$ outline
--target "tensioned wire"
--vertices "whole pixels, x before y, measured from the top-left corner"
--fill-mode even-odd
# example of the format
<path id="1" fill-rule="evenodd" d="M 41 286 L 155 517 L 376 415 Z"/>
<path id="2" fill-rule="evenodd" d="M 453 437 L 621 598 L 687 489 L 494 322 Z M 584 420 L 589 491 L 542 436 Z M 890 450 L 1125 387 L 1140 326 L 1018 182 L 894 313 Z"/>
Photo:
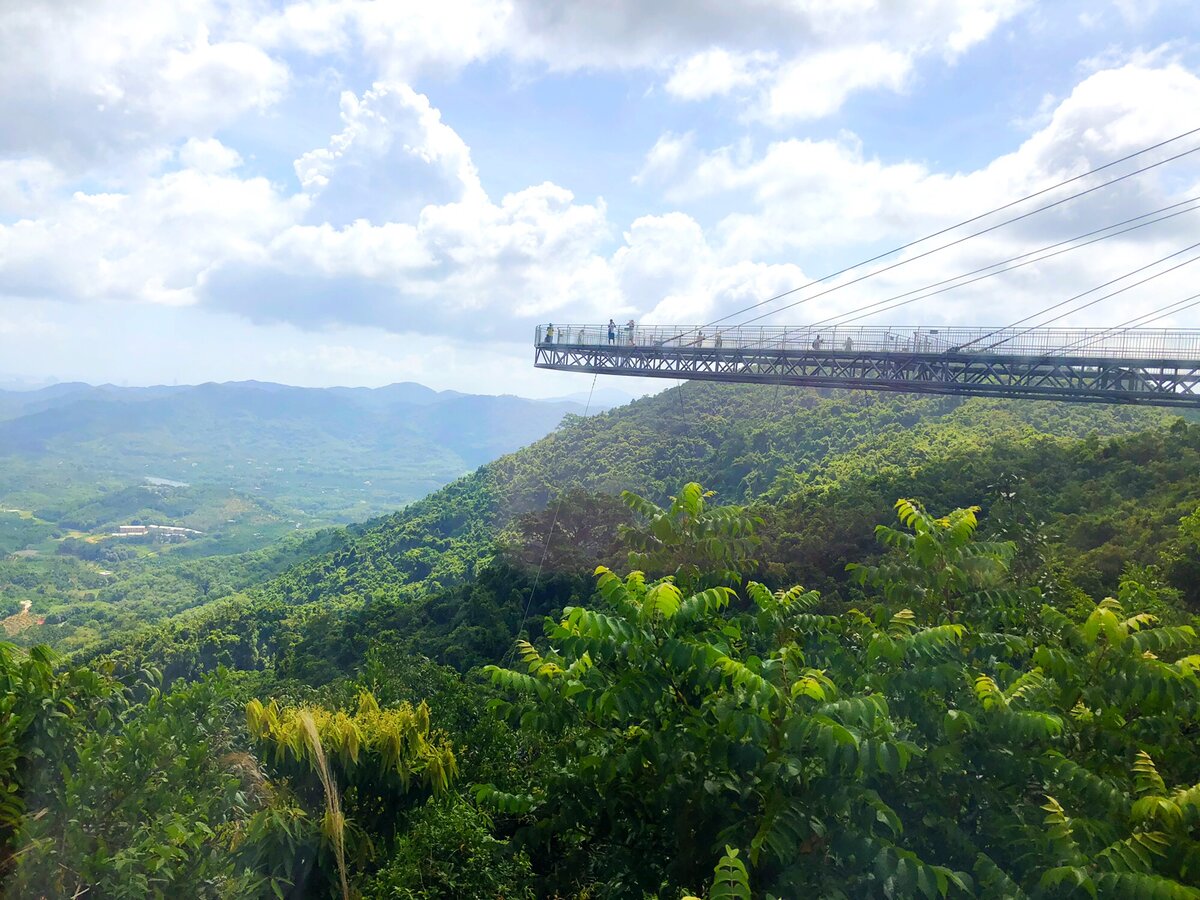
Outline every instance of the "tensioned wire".
<path id="1" fill-rule="evenodd" d="M 1098 335 L 1090 335 L 1065 345 L 1053 349 L 1034 361 L 1031 366 L 1036 367 L 1082 345 L 1091 345 L 1097 341 L 1106 339 L 1159 320 L 1173 314 L 1200 305 L 1200 294 L 1194 294 L 1181 300 L 1162 306 L 1108 329 Z"/>
<path id="2" fill-rule="evenodd" d="M 1016 327 L 1083 298 L 1087 296 L 1168 261 L 1200 246 L 1199 241 L 1124 274 L 1066 299 L 1050 305 L 1017 320 L 1002 328 L 995 329 L 962 345 L 963 349 L 972 346 Z M 1029 327 L 1016 334 L 1009 335 L 985 348 L 992 349 L 1018 337 L 1117 295 L 1200 260 L 1198 255 L 1118 290 L 1089 301 Z"/>
<path id="3" fill-rule="evenodd" d="M 1199 126 L 1120 158 L 977 215 L 866 259 L 713 320 L 697 328 L 683 330 L 668 340 L 675 340 L 754 310 L 811 287 L 824 283 L 840 276 L 978 221 L 1172 143 L 1200 132 Z M 873 271 L 809 297 L 803 298 L 774 311 L 756 317 L 740 324 L 744 325 L 894 269 L 1076 199 L 1196 152 L 1200 150 L 1197 146 L 1073 194 L 914 256 Z"/>
<path id="4" fill-rule="evenodd" d="M 913 302 L 948 292 L 1008 272 L 1062 255 L 1066 253 L 1198 210 L 1200 205 L 1194 206 L 1144 221 L 1138 221 L 1200 200 L 1198 196 L 1070 238 L 918 288 L 833 315 L 805 326 L 810 329 L 825 326 L 837 327 L 905 306 Z M 1044 254 L 1033 259 L 1027 257 Z"/>
<path id="5" fill-rule="evenodd" d="M 547 534 L 546 541 L 524 609 L 522 616 L 518 624 L 518 636 L 523 631 L 548 553 L 556 525 L 565 499 L 566 493 L 565 489 L 560 491 L 550 528 Z M 593 378 L 583 416 L 585 419 L 589 411 L 599 372 Z M 503 664 L 516 647 L 516 638 L 502 661 Z"/>
<path id="6" fill-rule="evenodd" d="M 997 230 L 1008 225 L 1071 201 L 1186 155 L 1200 151 L 1200 145 L 1185 152 L 1118 177 L 1114 179 L 993 225 L 916 255 L 872 271 L 846 282 L 838 284 L 818 293 L 798 300 L 739 323 L 735 327 L 742 327 L 853 285 L 949 248 L 960 245 L 972 239 Z M 780 295 L 774 299 L 802 289 L 798 288 Z"/>
<path id="7" fill-rule="evenodd" d="M 1105 329 L 1099 334 L 1086 336 L 1056 349 L 1052 352 L 1057 355 L 1081 346 L 1090 346 L 1097 342 L 1146 325 L 1194 307 L 1200 304 L 1200 292 L 1177 301 L 1158 307 L 1124 322 Z"/>

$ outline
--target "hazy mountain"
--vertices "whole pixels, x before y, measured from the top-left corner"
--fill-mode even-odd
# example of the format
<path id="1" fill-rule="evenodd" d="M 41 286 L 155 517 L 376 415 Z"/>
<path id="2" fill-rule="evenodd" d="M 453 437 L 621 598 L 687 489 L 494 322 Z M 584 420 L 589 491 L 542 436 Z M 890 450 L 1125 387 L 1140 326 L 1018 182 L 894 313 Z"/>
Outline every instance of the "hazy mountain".
<path id="1" fill-rule="evenodd" d="M 64 383 L 30 391 L 0 391 L 0 506 L 53 513 L 53 520 L 95 526 L 94 516 L 72 517 L 71 507 L 109 509 L 115 519 L 157 507 L 131 488 L 146 488 L 148 478 L 179 484 L 150 484 L 154 492 L 221 491 L 221 504 L 197 499 L 196 507 L 212 507 L 208 520 L 226 521 L 231 494 L 262 507 L 262 515 L 312 524 L 352 521 L 396 509 L 489 460 L 536 440 L 553 429 L 566 413 L 583 413 L 583 403 L 439 392 L 412 382 L 377 388 L 299 388 L 259 381 L 188 386 L 126 387 Z M 129 503 L 100 502 L 120 491 Z"/>

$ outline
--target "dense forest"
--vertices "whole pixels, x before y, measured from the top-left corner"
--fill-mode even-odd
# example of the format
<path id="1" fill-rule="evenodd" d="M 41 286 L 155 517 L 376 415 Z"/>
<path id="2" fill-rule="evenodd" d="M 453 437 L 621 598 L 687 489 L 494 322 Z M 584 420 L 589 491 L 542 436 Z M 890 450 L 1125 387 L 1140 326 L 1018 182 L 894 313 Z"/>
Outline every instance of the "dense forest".
<path id="1" fill-rule="evenodd" d="M 500 454 L 515 449 L 550 432 L 566 414 L 583 412 L 584 403 L 440 392 L 412 383 L 384 387 L 311 389 L 253 382 L 140 388 L 63 384 L 28 392 L 0 391 L 0 620 L 13 639 L 26 647 L 42 641 L 67 652 L 214 600 L 264 580 L 337 543 L 321 529 L 363 520 L 400 508 Z M 113 536 L 128 524 L 189 529 L 164 541 L 162 532 Z"/>
<path id="2" fill-rule="evenodd" d="M 13 896 L 666 897 L 1200 897 L 1200 640 L 1200 426 L 1158 411 L 687 384 L 597 417 L 571 418 L 547 438 L 479 469 L 396 514 L 301 542 L 230 573 L 181 570 L 178 576 L 218 580 L 203 603 L 147 627 L 121 627 L 62 656 L 42 646 L 0 649 L 0 771 L 11 788 L 0 802 L 0 866 Z"/>

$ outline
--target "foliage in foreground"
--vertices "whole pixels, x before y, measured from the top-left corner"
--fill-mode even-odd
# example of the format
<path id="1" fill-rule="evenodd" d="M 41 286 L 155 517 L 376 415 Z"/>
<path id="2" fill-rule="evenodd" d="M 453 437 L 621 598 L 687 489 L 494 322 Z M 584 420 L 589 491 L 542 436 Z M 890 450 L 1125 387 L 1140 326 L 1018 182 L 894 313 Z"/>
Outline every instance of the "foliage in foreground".
<path id="1" fill-rule="evenodd" d="M 742 848 L 755 892 L 779 896 L 1111 896 L 1194 897 L 1200 876 L 1200 764 L 1193 743 L 1200 707 L 1196 634 L 1187 626 L 1166 627 L 1131 606 L 1139 590 L 1098 603 L 1081 621 L 1036 601 L 1036 593 L 1013 586 L 1006 571 L 1012 545 L 974 541 L 975 512 L 963 509 L 937 519 L 911 500 L 897 503 L 903 528 L 879 530 L 892 552 L 879 566 L 855 570 L 874 603 L 866 609 L 823 615 L 821 597 L 801 588 L 773 592 L 751 581 L 743 592 L 719 586 L 685 596 L 669 576 L 650 584 L 636 571 L 623 578 L 598 568 L 599 608 L 574 607 L 546 629 L 549 649 L 521 645 L 522 669 L 488 668 L 491 679 L 517 699 L 511 710 L 525 730 L 545 741 L 526 793 L 478 787 L 477 797 L 520 821 L 518 836 L 550 863 L 549 882 L 561 891 L 591 886 L 599 896 L 662 895 L 704 882 L 724 846 Z"/>
<path id="2" fill-rule="evenodd" d="M 1193 628 L 1153 618 L 1171 603 L 1131 572 L 1111 598 L 1085 602 L 1078 590 L 1043 596 L 1011 542 L 981 539 L 973 507 L 935 517 L 913 500 L 897 503 L 898 523 L 876 529 L 884 555 L 849 568 L 855 606 L 801 587 L 775 591 L 754 580 L 760 524 L 746 509 L 713 506 L 699 485 L 687 485 L 664 509 L 628 496 L 635 524 L 612 520 L 650 576 L 598 567 L 594 596 L 581 593 L 518 650 L 521 666 L 489 668 L 487 685 L 407 656 L 395 635 L 372 630 L 363 671 L 319 688 L 261 675 L 224 673 L 164 690 L 154 670 L 119 681 L 103 671 L 61 665 L 45 652 L 0 651 L 0 775 L 9 786 L 0 809 L 8 889 L 17 896 L 147 896 L 612 897 L 1001 897 L 1200 896 L 1200 759 L 1193 748 L 1200 711 L 1200 649 Z M 521 606 L 529 595 L 515 572 L 506 588 Z M 320 642 L 294 646 L 292 666 Z M 495 716 L 510 715 L 516 735 Z"/>

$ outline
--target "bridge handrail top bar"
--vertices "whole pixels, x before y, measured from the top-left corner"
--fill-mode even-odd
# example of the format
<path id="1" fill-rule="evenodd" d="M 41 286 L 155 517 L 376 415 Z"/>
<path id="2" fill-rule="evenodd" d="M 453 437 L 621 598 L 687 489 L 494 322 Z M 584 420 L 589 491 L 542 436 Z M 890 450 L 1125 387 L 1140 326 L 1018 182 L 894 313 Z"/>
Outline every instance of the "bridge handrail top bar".
<path id="1" fill-rule="evenodd" d="M 631 325 L 627 322 L 609 331 L 608 324 L 556 324 L 548 335 L 546 324 L 535 328 L 536 345 L 647 347 L 675 350 L 710 348 L 778 350 L 810 350 L 876 352 L 960 353 L 1023 356 L 1200 360 L 1200 328 L 1132 328 L 1116 326 L 1074 327 L 1031 327 L 932 325 L 764 325 L 717 327 L 666 325 Z"/>
<path id="2" fill-rule="evenodd" d="M 1025 327 L 978 325 L 967 326 L 902 324 L 861 326 L 857 325 L 798 325 L 786 325 L 709 327 L 676 325 L 634 325 L 634 333 L 651 332 L 671 333 L 685 338 L 692 337 L 699 331 L 704 331 L 706 335 L 725 334 L 738 332 L 755 333 L 764 331 L 793 333 L 800 332 L 860 331 L 867 332 L 898 332 L 919 330 L 923 333 L 965 332 L 1080 333 L 1105 333 L 1119 331 L 1126 334 L 1200 334 L 1200 328 L 1127 328 L 1118 326 L 1050 327 L 1039 326 Z M 607 331 L 607 325 L 600 323 L 554 323 L 553 328 L 586 329 L 590 331 Z M 628 332 L 628 325 L 616 325 L 618 335 Z M 548 327 L 540 324 L 535 327 L 539 334 Z"/>

